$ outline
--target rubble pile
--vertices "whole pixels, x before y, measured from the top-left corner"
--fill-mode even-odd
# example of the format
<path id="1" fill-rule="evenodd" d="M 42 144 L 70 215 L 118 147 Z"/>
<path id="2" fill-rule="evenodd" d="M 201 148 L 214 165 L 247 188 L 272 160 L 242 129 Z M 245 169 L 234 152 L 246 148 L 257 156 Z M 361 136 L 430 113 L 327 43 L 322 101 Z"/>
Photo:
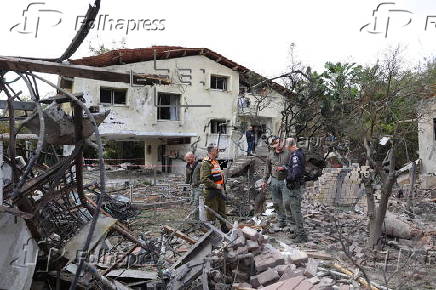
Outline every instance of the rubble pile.
<path id="1" fill-rule="evenodd" d="M 313 251 L 303 251 L 295 247 L 281 243 L 282 251 L 272 245 L 268 236 L 262 234 L 254 228 L 247 226 L 242 226 L 232 230 L 230 241 L 224 241 L 222 247 L 214 250 L 210 259 L 213 270 L 208 273 L 209 289 L 229 289 L 230 285 L 234 289 L 335 289 L 333 287 L 339 287 L 336 289 L 350 289 L 353 285 L 359 287 L 359 283 L 353 280 L 351 276 L 344 274 L 345 268 L 336 263 L 332 262 L 333 257 L 323 252 Z"/>

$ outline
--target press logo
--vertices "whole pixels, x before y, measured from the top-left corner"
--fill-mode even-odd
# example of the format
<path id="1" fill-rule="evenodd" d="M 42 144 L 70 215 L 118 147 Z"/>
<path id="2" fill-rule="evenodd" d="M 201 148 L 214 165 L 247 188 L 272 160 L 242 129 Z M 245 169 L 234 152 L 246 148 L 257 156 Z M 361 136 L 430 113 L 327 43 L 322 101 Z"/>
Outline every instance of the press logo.
<path id="1" fill-rule="evenodd" d="M 45 8 L 46 2 L 31 2 L 22 12 L 22 18 L 20 22 L 9 28 L 10 32 L 16 32 L 22 34 L 32 34 L 37 39 L 39 31 L 41 27 L 55 27 L 62 23 L 62 12 L 58 10 L 50 9 Z"/>
<path id="2" fill-rule="evenodd" d="M 424 18 L 420 19 L 416 19 L 413 12 L 409 10 L 403 9 L 401 7 L 397 7 L 395 2 L 380 2 L 372 12 L 372 20 L 361 27 L 359 32 L 366 32 L 375 35 L 383 35 L 386 39 L 393 32 L 415 24 L 421 27 L 426 31 L 432 30 L 436 30 L 436 15 L 428 15 Z"/>
<path id="3" fill-rule="evenodd" d="M 164 31 L 166 28 L 166 19 L 159 17 L 152 17 L 126 18 L 114 17 L 108 14 L 98 14 L 94 21 L 86 21 L 86 15 L 78 15 L 71 19 L 75 23 L 71 27 L 71 29 L 77 31 L 84 25 L 88 25 L 90 30 L 117 32 L 120 32 L 126 34 L 142 31 Z M 60 10 L 46 8 L 46 2 L 32 2 L 21 12 L 21 21 L 11 26 L 9 30 L 11 32 L 28 35 L 32 35 L 33 37 L 37 38 L 42 30 L 50 30 L 57 26 L 64 25 L 66 18 Z"/>

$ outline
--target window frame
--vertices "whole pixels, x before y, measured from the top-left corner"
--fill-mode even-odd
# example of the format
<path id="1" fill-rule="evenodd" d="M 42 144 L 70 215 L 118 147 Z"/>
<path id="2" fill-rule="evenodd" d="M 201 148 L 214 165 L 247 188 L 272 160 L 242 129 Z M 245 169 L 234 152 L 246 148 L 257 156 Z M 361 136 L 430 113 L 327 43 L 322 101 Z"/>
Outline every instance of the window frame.
<path id="1" fill-rule="evenodd" d="M 226 125 L 221 127 L 221 128 L 225 128 L 223 131 L 225 132 L 221 132 L 221 135 L 228 135 L 228 131 L 229 127 L 228 124 L 228 120 L 224 119 L 211 119 L 210 122 L 210 134 L 216 134 L 216 135 L 220 134 L 220 130 L 218 126 L 218 123 L 222 123 L 225 122 L 226 124 Z M 216 122 L 216 125 L 214 125 L 214 122 Z M 217 130 L 214 130 L 215 129 Z"/>
<path id="2" fill-rule="evenodd" d="M 180 122 L 181 120 L 181 116 L 180 105 L 182 96 L 181 94 L 165 92 L 158 92 L 157 96 L 157 100 L 156 109 L 157 109 L 156 114 L 156 120 L 159 121 L 167 121 Z M 179 98 L 177 104 L 173 105 L 160 105 L 160 97 L 164 95 L 167 95 L 175 97 Z M 161 109 L 165 109 L 168 108 L 170 116 L 170 119 L 164 119 L 160 118 L 161 113 L 160 112 Z M 175 108 L 176 115 L 176 119 L 174 120 L 171 119 L 171 108 Z"/>
<path id="3" fill-rule="evenodd" d="M 229 84 L 230 78 L 231 77 L 222 75 L 214 74 L 210 74 L 209 81 L 209 87 L 211 90 L 222 91 L 230 91 L 229 88 Z M 212 78 L 217 78 L 215 79 L 221 78 L 225 80 L 224 87 L 223 89 L 219 88 L 216 88 L 212 87 L 213 81 L 212 83 Z M 217 84 L 217 82 L 214 83 Z"/>
<path id="4" fill-rule="evenodd" d="M 106 87 L 102 86 L 104 87 L 100 87 L 99 92 L 99 104 L 103 105 L 116 106 L 127 106 L 128 104 L 128 97 L 127 99 L 128 92 L 128 88 L 120 88 Z M 101 94 L 102 90 L 109 90 L 111 93 L 111 103 L 101 101 Z M 116 91 L 120 92 L 124 92 L 125 99 L 125 103 L 115 103 L 115 93 Z"/>

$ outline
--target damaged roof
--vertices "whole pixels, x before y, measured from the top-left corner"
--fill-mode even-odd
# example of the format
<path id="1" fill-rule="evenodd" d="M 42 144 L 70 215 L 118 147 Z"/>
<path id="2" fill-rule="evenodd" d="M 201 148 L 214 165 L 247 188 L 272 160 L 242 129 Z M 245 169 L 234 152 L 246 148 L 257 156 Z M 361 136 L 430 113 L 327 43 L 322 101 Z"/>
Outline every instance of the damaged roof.
<path id="1" fill-rule="evenodd" d="M 122 49 L 117 49 L 98 55 L 70 61 L 73 64 L 77 64 L 100 67 L 115 65 L 120 65 L 145 61 L 149 61 L 154 59 L 154 55 L 156 54 L 156 59 L 170 59 L 183 57 L 187 56 L 202 55 L 218 63 L 243 73 L 249 71 L 246 67 L 242 66 L 231 60 L 207 48 L 187 48 L 176 46 L 153 46 L 148 48 Z"/>
<path id="2" fill-rule="evenodd" d="M 70 64 L 93 66 L 98 67 L 102 67 L 114 65 L 120 65 L 153 60 L 155 55 L 158 60 L 178 58 L 187 56 L 202 55 L 220 64 L 237 71 L 240 73 L 242 82 L 250 86 L 262 81 L 269 84 L 276 91 L 285 96 L 293 96 L 292 92 L 276 82 L 267 82 L 267 78 L 227 58 L 222 55 L 207 48 L 186 48 L 178 46 L 153 46 L 148 48 L 122 49 L 117 49 L 99 55 L 86 57 L 74 60 L 70 60 Z"/>

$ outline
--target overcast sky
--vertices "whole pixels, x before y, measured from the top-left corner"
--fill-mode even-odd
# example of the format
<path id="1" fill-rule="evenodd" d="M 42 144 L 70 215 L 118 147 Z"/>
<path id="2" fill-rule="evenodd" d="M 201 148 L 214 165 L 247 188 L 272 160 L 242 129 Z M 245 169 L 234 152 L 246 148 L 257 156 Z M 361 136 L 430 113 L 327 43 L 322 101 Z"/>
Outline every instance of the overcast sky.
<path id="1" fill-rule="evenodd" d="M 289 64 L 290 44 L 295 43 L 295 55 L 302 63 L 320 70 L 326 61 L 373 63 L 382 56 L 387 48 L 400 44 L 404 49 L 404 56 L 411 66 L 426 57 L 432 57 L 436 48 L 436 1 L 427 0 L 405 1 L 392 1 L 387 4 L 382 4 L 376 13 L 378 25 L 374 25 L 373 11 L 379 4 L 389 2 L 367 0 L 291 1 L 264 1 L 254 0 L 248 1 L 224 0 L 218 1 L 170 0 L 164 1 L 102 0 L 100 14 L 107 15 L 105 29 L 93 29 L 73 58 L 78 58 L 89 55 L 89 43 L 96 47 L 101 43 L 110 48 L 113 41 L 119 41 L 124 37 L 129 48 L 146 47 L 153 45 L 172 45 L 188 47 L 207 47 L 269 78 L 284 72 Z M 23 10 L 33 1 L 16 0 L 2 3 L 0 22 L 0 55 L 41 57 L 48 58 L 61 56 L 75 34 L 76 21 L 85 14 L 90 1 L 84 0 L 69 1 L 37 0 L 43 4 L 33 4 L 26 13 L 28 27 L 24 28 Z M 159 20 L 156 31 L 146 31 L 142 19 Z M 109 27 L 108 19 L 123 19 L 117 29 Z M 127 32 L 127 20 L 132 20 L 129 28 L 137 27 Z M 39 24 L 36 37 L 36 21 L 39 15 Z"/>

